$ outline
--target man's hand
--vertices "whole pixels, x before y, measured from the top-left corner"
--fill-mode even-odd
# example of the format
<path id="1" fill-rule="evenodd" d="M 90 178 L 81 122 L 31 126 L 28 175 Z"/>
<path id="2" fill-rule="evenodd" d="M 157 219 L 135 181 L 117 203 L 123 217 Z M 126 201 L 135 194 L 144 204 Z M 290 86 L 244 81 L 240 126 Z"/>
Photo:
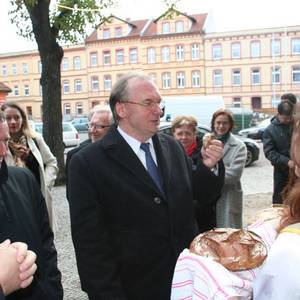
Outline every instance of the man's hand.
<path id="1" fill-rule="evenodd" d="M 27 249 L 27 245 L 24 243 L 18 242 L 16 242 L 10 245 L 17 250 L 17 261 L 18 261 L 20 265 L 19 269 L 21 274 L 19 276 L 21 280 L 20 288 L 25 288 L 30 285 L 33 280 L 33 275 L 36 271 L 37 270 L 37 266 L 35 263 L 36 259 L 36 255 L 34 252 Z"/>
<path id="2" fill-rule="evenodd" d="M 23 243 L 18 242 L 11 244 L 9 240 L 7 240 L 0 244 L 0 284 L 5 295 L 9 294 L 20 288 L 25 288 L 30 285 L 33 279 L 33 275 L 36 271 L 37 267 L 35 263 L 36 257 L 35 253 L 27 249 L 27 245 Z"/>
<path id="3" fill-rule="evenodd" d="M 0 244 L 0 285 L 5 296 L 20 288 L 21 280 L 19 276 L 20 272 L 19 271 L 20 265 L 17 260 L 17 250 L 9 245 L 11 241 L 7 240 Z"/>
<path id="4" fill-rule="evenodd" d="M 205 149 L 202 146 L 201 153 L 203 158 L 203 162 L 206 167 L 211 168 L 215 167 L 220 160 L 222 159 L 223 155 L 223 143 L 220 141 L 215 139 L 210 142 L 209 146 Z"/>

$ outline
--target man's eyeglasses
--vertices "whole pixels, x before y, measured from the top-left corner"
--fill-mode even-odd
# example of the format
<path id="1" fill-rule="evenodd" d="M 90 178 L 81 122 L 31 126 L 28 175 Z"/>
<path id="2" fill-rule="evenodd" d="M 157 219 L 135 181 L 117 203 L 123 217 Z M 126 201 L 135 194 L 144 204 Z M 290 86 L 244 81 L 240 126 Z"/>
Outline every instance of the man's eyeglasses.
<path id="1" fill-rule="evenodd" d="M 158 107 L 157 106 L 162 110 L 163 110 L 165 106 L 165 102 L 164 101 L 158 102 L 150 100 L 145 100 L 141 102 L 131 101 L 127 100 L 129 101 L 121 101 L 124 103 L 129 103 L 138 105 L 149 108 L 153 109 Z"/>
<path id="2" fill-rule="evenodd" d="M 111 126 L 109 125 L 103 125 L 91 123 L 88 123 L 88 129 L 92 129 L 93 127 L 98 130 L 101 129 L 107 128 Z"/>

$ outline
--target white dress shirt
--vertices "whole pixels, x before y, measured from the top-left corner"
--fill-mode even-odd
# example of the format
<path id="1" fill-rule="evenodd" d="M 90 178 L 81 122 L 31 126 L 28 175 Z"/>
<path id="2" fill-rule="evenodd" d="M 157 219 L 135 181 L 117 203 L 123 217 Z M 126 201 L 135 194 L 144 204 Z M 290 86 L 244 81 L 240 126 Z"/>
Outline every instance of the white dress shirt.
<path id="1" fill-rule="evenodd" d="M 123 130 L 118 126 L 117 129 L 118 131 L 128 144 L 140 160 L 147 170 L 145 152 L 140 148 L 141 144 L 141 142 L 129 135 Z M 150 151 L 153 159 L 156 165 L 157 165 L 157 161 L 156 154 L 154 148 L 152 139 L 151 138 L 148 140 L 144 142 L 150 144 Z"/>

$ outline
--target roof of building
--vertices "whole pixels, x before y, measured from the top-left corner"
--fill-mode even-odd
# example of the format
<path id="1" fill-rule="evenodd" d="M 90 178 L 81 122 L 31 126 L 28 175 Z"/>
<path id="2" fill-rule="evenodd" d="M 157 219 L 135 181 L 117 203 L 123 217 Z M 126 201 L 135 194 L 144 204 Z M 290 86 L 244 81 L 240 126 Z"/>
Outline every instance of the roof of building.
<path id="1" fill-rule="evenodd" d="M 130 21 L 127 19 L 128 20 L 123 20 L 113 15 L 111 15 L 108 19 L 114 18 L 118 20 L 122 21 L 132 27 L 132 29 L 128 35 L 120 37 L 120 38 L 131 37 L 135 37 L 140 36 L 141 33 L 148 21 L 147 19 L 141 20 Z M 97 38 L 97 29 L 96 29 L 91 33 L 90 37 L 89 35 L 85 41 L 86 42 L 93 42 L 98 40 L 102 40 L 102 38 Z M 104 39 L 106 40 L 110 40 L 113 38 L 108 38 L 110 39 Z M 100 27 L 103 23 L 99 25 Z"/>
<path id="2" fill-rule="evenodd" d="M 4 92 L 9 93 L 12 91 L 8 86 L 1 82 L 0 83 L 0 92 Z"/>
<path id="3" fill-rule="evenodd" d="M 166 13 L 153 20 L 148 19 L 140 20 L 124 20 L 112 15 L 105 21 L 109 21 L 109 19 L 114 18 L 130 25 L 132 29 L 127 36 L 123 36 L 119 38 L 123 38 L 143 36 L 145 37 L 157 35 L 157 22 L 162 18 L 166 16 Z M 207 13 L 201 14 L 189 15 L 177 11 L 173 11 L 173 13 L 179 14 L 184 16 L 188 18 L 192 23 L 191 27 L 189 31 L 183 33 L 190 33 L 203 32 L 204 23 L 207 17 Z M 104 40 L 97 37 L 97 30 L 96 28 L 88 38 L 84 42 L 93 42 L 99 40 Z M 105 40 L 117 39 L 113 37 Z M 104 22 L 98 26 L 98 27 L 105 23 Z M 170 33 L 173 34 L 175 33 Z"/>

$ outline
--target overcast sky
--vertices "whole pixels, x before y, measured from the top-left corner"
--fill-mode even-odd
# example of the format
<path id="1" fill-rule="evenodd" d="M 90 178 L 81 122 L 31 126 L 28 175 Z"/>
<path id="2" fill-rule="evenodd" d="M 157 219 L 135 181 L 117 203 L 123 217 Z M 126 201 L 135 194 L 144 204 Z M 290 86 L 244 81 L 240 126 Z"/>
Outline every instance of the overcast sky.
<path id="1" fill-rule="evenodd" d="M 179 10 L 188 14 L 203 13 L 208 12 L 212 16 L 216 31 L 229 31 L 241 29 L 251 29 L 256 28 L 288 26 L 295 25 L 300 25 L 300 0 L 181 0 L 178 6 Z M 155 18 L 162 14 L 166 8 L 162 0 L 118 0 L 119 4 L 116 8 L 109 11 L 122 18 L 140 19 L 147 18 Z M 16 27 L 10 23 L 8 12 L 10 5 L 8 0 L 1 0 L 0 23 L 1 36 L 0 53 L 28 50 L 37 48 L 35 42 L 29 42 L 25 39 L 16 35 Z"/>

